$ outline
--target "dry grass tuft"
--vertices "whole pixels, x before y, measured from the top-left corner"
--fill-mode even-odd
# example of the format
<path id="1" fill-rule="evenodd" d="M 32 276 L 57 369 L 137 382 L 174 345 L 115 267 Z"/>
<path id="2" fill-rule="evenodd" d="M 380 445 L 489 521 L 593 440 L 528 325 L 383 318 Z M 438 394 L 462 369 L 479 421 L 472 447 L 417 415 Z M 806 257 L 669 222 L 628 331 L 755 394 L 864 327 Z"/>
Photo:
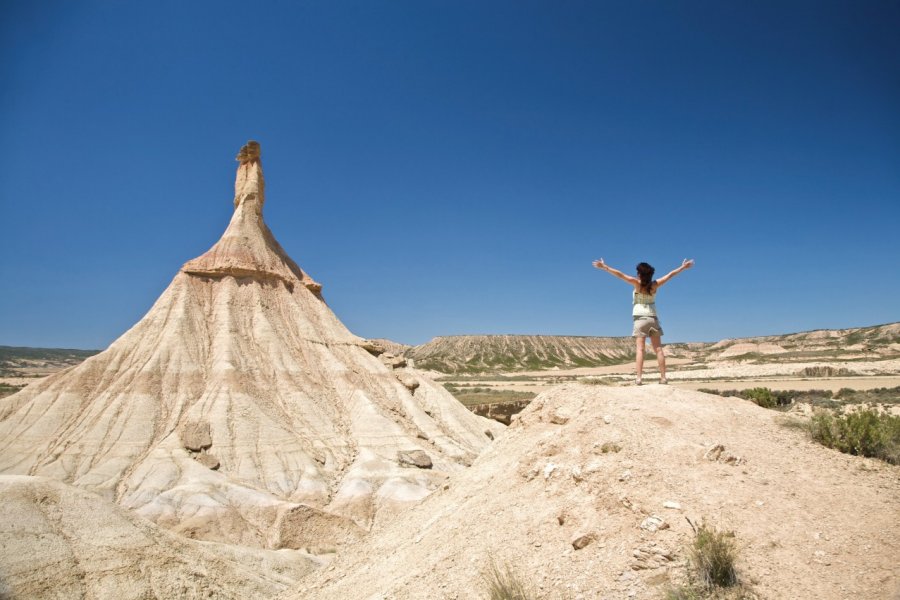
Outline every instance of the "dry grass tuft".
<path id="1" fill-rule="evenodd" d="M 534 593 L 532 584 L 516 573 L 508 563 L 499 564 L 492 558 L 488 565 L 487 571 L 482 575 L 487 591 L 489 600 L 534 600 L 538 597 Z"/>
<path id="2" fill-rule="evenodd" d="M 689 520 L 694 532 L 694 539 L 689 551 L 689 562 L 688 583 L 666 590 L 665 600 L 755 600 L 757 597 L 752 590 L 739 582 L 735 565 L 737 557 L 737 551 L 733 532 L 720 531 L 704 524 L 697 526 Z"/>
<path id="3" fill-rule="evenodd" d="M 738 584 L 738 579 L 735 564 L 737 556 L 733 533 L 721 531 L 701 523 L 695 530 L 694 540 L 690 553 L 691 561 L 696 572 L 701 581 L 708 587 L 729 587 Z"/>

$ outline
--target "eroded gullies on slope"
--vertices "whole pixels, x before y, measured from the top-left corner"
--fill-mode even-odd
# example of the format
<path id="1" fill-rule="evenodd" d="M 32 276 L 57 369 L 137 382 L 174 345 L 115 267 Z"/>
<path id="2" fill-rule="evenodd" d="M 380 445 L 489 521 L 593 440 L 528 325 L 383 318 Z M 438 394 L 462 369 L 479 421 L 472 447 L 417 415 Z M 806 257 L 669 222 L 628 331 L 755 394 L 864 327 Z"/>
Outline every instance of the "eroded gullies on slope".
<path id="1" fill-rule="evenodd" d="M 106 350 L 70 370 L 54 375 L 4 400 L 0 416 L 0 472 L 49 476 L 97 493 L 161 525 L 194 538 L 267 548 L 290 547 L 338 548 L 359 538 L 375 519 L 420 500 L 441 485 L 447 475 L 468 465 L 503 427 L 472 414 L 439 385 L 350 332 L 326 305 L 319 285 L 284 252 L 263 220 L 265 189 L 259 145 L 251 142 L 240 151 L 235 187 L 234 214 L 221 239 L 203 255 L 186 263 L 146 315 Z"/>

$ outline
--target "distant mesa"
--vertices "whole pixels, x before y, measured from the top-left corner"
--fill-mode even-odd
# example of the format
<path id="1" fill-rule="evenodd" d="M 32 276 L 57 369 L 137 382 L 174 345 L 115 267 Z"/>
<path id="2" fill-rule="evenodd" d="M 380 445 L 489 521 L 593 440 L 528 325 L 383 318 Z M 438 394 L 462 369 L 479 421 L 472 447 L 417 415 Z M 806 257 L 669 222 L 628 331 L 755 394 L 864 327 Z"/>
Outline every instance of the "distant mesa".
<path id="1" fill-rule="evenodd" d="M 147 314 L 106 350 L 0 401 L 0 473 L 50 477 L 94 492 L 165 527 L 193 538 L 269 548 L 292 547 L 300 543 L 340 544 L 366 530 L 377 517 L 418 501 L 440 486 L 448 474 L 468 466 L 503 426 L 472 414 L 442 388 L 398 358 L 349 332 L 324 302 L 320 286 L 285 253 L 263 220 L 264 182 L 259 144 L 250 141 L 238 154 L 233 217 L 221 238 L 206 254 L 186 262 Z"/>

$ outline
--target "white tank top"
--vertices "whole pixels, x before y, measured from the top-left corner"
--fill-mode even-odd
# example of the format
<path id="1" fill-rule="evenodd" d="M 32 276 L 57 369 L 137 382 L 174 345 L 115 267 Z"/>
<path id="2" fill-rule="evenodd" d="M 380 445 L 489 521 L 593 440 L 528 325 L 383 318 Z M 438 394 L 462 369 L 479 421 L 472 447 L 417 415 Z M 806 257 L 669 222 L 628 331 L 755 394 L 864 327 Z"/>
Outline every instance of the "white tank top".
<path id="1" fill-rule="evenodd" d="M 647 294 L 633 290 L 633 309 L 632 313 L 634 317 L 656 317 L 657 315 L 655 303 L 655 294 Z"/>

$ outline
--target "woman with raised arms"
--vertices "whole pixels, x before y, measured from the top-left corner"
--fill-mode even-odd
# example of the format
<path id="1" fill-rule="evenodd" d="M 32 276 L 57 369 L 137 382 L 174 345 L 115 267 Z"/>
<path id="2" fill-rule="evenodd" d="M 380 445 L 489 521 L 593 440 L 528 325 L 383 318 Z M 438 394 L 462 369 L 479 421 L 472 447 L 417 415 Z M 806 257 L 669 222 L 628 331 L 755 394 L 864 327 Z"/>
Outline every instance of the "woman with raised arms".
<path id="1" fill-rule="evenodd" d="M 666 364 L 661 339 L 663 332 L 657 313 L 655 301 L 658 289 L 676 275 L 693 266 L 694 260 L 684 259 L 682 265 L 659 279 L 653 280 L 655 269 L 647 263 L 642 262 L 637 265 L 637 276 L 630 276 L 609 266 L 601 258 L 593 262 L 594 266 L 624 281 L 633 286 L 633 311 L 633 335 L 636 340 L 636 385 L 641 385 L 644 356 L 645 340 L 649 336 L 657 358 L 660 376 L 659 384 L 666 384 Z"/>

